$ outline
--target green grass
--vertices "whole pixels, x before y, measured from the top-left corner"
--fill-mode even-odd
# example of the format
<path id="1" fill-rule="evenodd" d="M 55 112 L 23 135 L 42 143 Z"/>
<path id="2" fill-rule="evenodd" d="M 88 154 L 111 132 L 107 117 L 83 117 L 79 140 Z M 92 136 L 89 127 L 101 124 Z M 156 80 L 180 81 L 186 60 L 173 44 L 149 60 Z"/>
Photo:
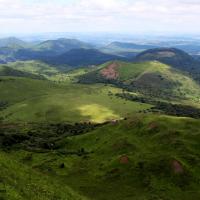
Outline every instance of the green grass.
<path id="1" fill-rule="evenodd" d="M 21 77 L 25 77 L 29 75 L 29 77 L 33 76 L 40 78 L 42 77 L 48 80 L 56 82 L 65 82 L 67 83 L 76 81 L 78 76 L 82 75 L 91 71 L 95 69 L 93 68 L 83 68 L 73 69 L 73 70 L 67 67 L 57 68 L 54 66 L 49 65 L 43 62 L 34 60 L 29 60 L 31 61 L 21 61 L 11 62 L 5 65 L 5 64 L 0 65 L 0 76 L 6 76 L 4 72 L 4 75 L 2 71 L 6 69 L 13 70 L 13 77 L 16 70 L 18 73 L 22 73 Z"/>
<path id="2" fill-rule="evenodd" d="M 31 61 L 22 61 L 12 62 L 5 65 L 0 65 L 0 69 L 4 67 L 4 68 L 7 67 L 10 69 L 19 71 L 25 73 L 31 74 L 36 76 L 40 76 L 44 78 L 52 81 L 61 82 L 69 82 L 70 80 L 70 76 L 66 73 L 54 67 L 40 61 L 37 61 L 33 60 Z"/>
<path id="3" fill-rule="evenodd" d="M 28 200 L 26 199 L 35 200 L 48 200 L 52 199 L 61 200 L 87 200 L 87 198 L 81 196 L 72 190 L 72 189 L 65 185 L 60 186 L 62 184 L 52 177 L 48 176 L 43 173 L 39 173 L 38 171 L 31 168 L 19 162 L 9 154 L 0 151 L 0 172 L 1 170 L 0 179 L 0 199 L 5 200 Z"/>
<path id="4" fill-rule="evenodd" d="M 126 200 L 173 200 L 180 200 L 200 199 L 200 194 L 199 190 L 200 184 L 200 165 L 200 151 L 199 147 L 200 137 L 200 121 L 187 118 L 179 118 L 167 116 L 151 115 L 134 115 L 126 121 L 119 122 L 115 124 L 109 124 L 99 128 L 89 133 L 79 136 L 67 137 L 61 141 L 61 146 L 56 150 L 43 153 L 32 153 L 21 150 L 17 151 L 10 151 L 11 156 L 24 164 L 52 177 L 63 187 L 68 186 L 89 199 L 94 200 L 105 200 L 109 199 Z M 174 160 L 180 163 L 182 171 L 178 173 L 172 165 Z M 76 152 L 81 149 L 88 153 L 79 156 L 66 153 L 69 152 Z M 26 157 L 32 155 L 32 160 L 24 161 Z M 126 157 L 125 162 L 120 161 L 122 157 Z M 61 163 L 65 164 L 64 168 L 59 167 Z"/>
<path id="5" fill-rule="evenodd" d="M 0 117 L 4 118 L 5 121 L 20 122 L 64 122 L 77 122 L 82 121 L 103 122 L 109 120 L 122 118 L 132 113 L 150 108 L 150 105 L 126 101 L 117 97 L 108 95 L 110 92 L 113 93 L 121 92 L 121 90 L 110 86 L 105 86 L 102 84 L 91 85 L 71 84 L 59 84 L 48 81 L 36 80 L 21 78 L 5 78 L 0 82 L 1 98 L 2 101 L 6 101 L 11 105 L 6 109 L 0 112 Z"/>
<path id="6" fill-rule="evenodd" d="M 16 61 L 18 62 L 13 62 L 8 64 L 8 66 L 14 69 L 23 71 L 35 74 L 41 74 L 45 75 L 49 74 L 49 75 L 58 73 L 60 71 L 55 68 L 50 66 L 49 65 L 39 61 Z"/>
<path id="7" fill-rule="evenodd" d="M 119 62 L 119 66 L 120 65 L 118 69 L 119 75 L 120 76 L 120 80 L 124 81 L 137 78 L 139 76 L 147 70 L 153 69 L 154 67 L 150 62 L 142 63 L 143 64 L 139 63 L 133 63 Z M 162 68 L 162 65 L 161 66 Z"/>
<path id="8" fill-rule="evenodd" d="M 135 90 L 140 90 L 141 93 L 152 96 L 156 97 L 160 96 L 162 99 L 166 99 L 168 97 L 175 99 L 189 100 L 194 103 L 200 103 L 200 88 L 199 84 L 192 79 L 189 75 L 184 73 L 169 66 L 161 63 L 157 61 L 144 62 L 138 63 L 123 62 L 115 61 L 119 66 L 115 69 L 118 74 L 118 80 L 125 85 L 129 85 L 130 90 L 134 81 L 135 86 Z M 96 71 L 97 73 L 92 72 L 87 74 L 83 76 L 86 80 L 90 79 L 93 80 L 102 81 L 102 78 L 98 79 L 98 77 L 94 78 L 94 76 L 98 76 L 103 68 L 107 67 L 112 63 L 107 62 L 98 69 Z M 90 76 L 91 73 L 91 77 Z"/>

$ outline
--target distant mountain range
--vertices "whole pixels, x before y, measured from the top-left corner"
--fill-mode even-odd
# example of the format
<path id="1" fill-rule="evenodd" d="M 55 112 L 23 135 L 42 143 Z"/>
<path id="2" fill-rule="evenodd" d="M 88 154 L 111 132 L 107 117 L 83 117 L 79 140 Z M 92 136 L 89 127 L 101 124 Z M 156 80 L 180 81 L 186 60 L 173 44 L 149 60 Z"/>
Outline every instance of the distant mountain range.
<path id="1" fill-rule="evenodd" d="M 1 39 L 0 44 L 0 62 L 3 63 L 20 60 L 31 60 L 35 59 L 36 60 L 47 60 L 47 58 L 54 57 L 62 54 L 73 49 L 84 48 L 88 49 L 93 47 L 92 45 L 73 39 L 66 39 L 62 38 L 57 40 L 50 40 L 37 44 L 32 44 L 26 43 L 16 38 L 4 38 L 6 39 Z"/>
<path id="2" fill-rule="evenodd" d="M 123 57 L 103 53 L 95 49 L 73 49 L 63 54 L 56 57 L 54 57 L 51 59 L 47 59 L 46 62 L 47 62 L 54 65 L 62 65 L 64 64 L 70 66 L 75 66 L 75 67 L 79 66 L 98 65 L 111 60 L 123 60 Z"/>
<path id="3" fill-rule="evenodd" d="M 124 53 L 135 53 L 135 54 L 148 49 L 157 48 L 157 46 L 153 45 L 148 45 L 138 44 L 122 42 L 113 42 L 111 43 L 106 46 L 102 48 L 101 47 L 101 51 L 108 53 L 112 53 L 122 55 L 120 54 L 124 55 Z"/>
<path id="4" fill-rule="evenodd" d="M 98 65 L 111 60 L 136 61 L 154 60 L 158 60 L 166 64 L 172 65 L 178 68 L 183 68 L 187 71 L 195 71 L 192 73 L 197 73 L 199 66 L 199 61 L 198 61 L 184 52 L 175 48 L 162 48 L 155 45 L 141 44 L 130 43 L 124 42 L 113 42 L 103 47 L 97 47 L 92 44 L 90 44 L 74 39 L 70 39 L 62 38 L 55 40 L 50 40 L 44 41 L 38 44 L 25 42 L 17 38 L 11 37 L 10 38 L 0 39 L 0 63 L 4 64 L 3 63 L 19 61 L 36 60 L 40 60 L 46 62 L 50 64 L 59 65 L 63 65 L 72 67 L 92 65 Z M 187 46 L 179 45 L 179 47 L 186 48 L 187 50 Z M 174 53 L 177 55 L 169 57 L 169 55 L 173 55 Z M 191 51 L 191 45 L 188 51 Z M 195 47 L 197 51 L 197 47 Z"/>
<path id="5" fill-rule="evenodd" d="M 88 49 L 93 48 L 93 45 L 89 44 L 86 43 L 75 39 L 71 39 L 59 38 L 61 39 L 53 40 L 48 40 L 41 43 L 35 46 L 34 46 L 33 50 L 43 51 L 47 51 L 52 52 L 52 56 L 53 54 L 53 53 L 57 55 L 61 54 L 73 49 L 83 48 Z"/>

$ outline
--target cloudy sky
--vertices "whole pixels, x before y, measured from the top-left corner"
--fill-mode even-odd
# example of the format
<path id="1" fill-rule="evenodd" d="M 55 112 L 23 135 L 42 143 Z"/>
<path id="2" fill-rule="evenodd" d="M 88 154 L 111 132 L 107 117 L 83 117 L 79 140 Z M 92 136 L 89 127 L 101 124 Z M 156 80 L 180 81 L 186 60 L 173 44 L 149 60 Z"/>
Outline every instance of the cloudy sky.
<path id="1" fill-rule="evenodd" d="M 152 32 L 165 33 L 189 33 L 196 34 L 200 33 L 200 0 L 0 0 L 0 24 L 2 33 L 9 33 L 48 32 L 94 32 L 98 31 L 107 32 L 136 33 L 147 33 Z"/>

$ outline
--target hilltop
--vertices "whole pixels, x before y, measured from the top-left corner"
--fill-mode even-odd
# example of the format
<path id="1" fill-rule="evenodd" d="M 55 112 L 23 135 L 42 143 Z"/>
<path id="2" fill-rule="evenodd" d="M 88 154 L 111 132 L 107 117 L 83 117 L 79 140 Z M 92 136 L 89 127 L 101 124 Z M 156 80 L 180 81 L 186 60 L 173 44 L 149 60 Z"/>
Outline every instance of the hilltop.
<path id="1" fill-rule="evenodd" d="M 35 48 L 32 49 L 40 51 L 48 51 L 53 53 L 54 51 L 54 55 L 56 55 L 64 53 L 72 49 L 85 48 L 85 49 L 92 48 L 92 45 L 86 43 L 75 39 L 71 39 L 61 38 L 60 39 L 54 40 L 48 40 L 41 43 L 33 47 Z"/>
<path id="2" fill-rule="evenodd" d="M 24 41 L 19 39 L 15 37 L 7 37 L 9 38 L 4 38 L 0 39 L 0 47 L 14 47 L 12 48 L 19 47 L 25 47 L 29 44 L 25 42 Z"/>
<path id="3" fill-rule="evenodd" d="M 181 70 L 185 71 L 194 75 L 197 73 L 200 73 L 200 63 L 191 56 L 185 52 L 181 50 L 174 48 L 155 48 L 157 49 L 152 49 L 145 51 L 141 53 L 136 56 L 135 61 L 139 62 L 148 61 L 152 61 L 156 60 L 163 63 L 171 66 L 180 70 Z"/>
<path id="4" fill-rule="evenodd" d="M 168 65 L 155 61 L 132 63 L 115 61 L 113 62 L 109 62 L 105 64 L 100 67 L 96 71 L 90 72 L 80 77 L 80 83 L 93 83 L 97 82 L 106 83 L 111 83 L 115 85 L 131 91 L 138 91 L 141 93 L 155 97 L 166 98 L 170 97 L 173 98 L 189 98 L 193 99 L 198 98 L 200 89 L 199 85 L 190 77 L 178 70 Z"/>

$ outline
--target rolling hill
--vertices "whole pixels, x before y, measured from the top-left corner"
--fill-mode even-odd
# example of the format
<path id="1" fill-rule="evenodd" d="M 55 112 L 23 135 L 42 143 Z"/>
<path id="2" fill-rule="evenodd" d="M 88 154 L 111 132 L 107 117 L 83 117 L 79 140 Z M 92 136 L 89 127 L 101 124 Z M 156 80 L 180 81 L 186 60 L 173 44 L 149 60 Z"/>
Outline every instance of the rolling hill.
<path id="1" fill-rule="evenodd" d="M 86 85 L 67 83 L 56 83 L 46 80 L 36 80 L 28 78 L 0 77 L 0 89 L 1 91 L 0 102 L 6 102 L 8 106 L 0 111 L 0 118 L 5 121 L 14 122 L 38 122 L 36 123 L 45 122 L 50 122 L 54 123 L 65 122 L 73 123 L 79 121 L 91 121 L 97 123 L 101 123 L 107 121 L 107 120 L 118 119 L 125 117 L 131 113 L 137 112 L 141 110 L 146 110 L 152 106 L 148 104 L 143 104 L 136 102 L 127 102 L 122 99 L 118 98 L 113 94 L 122 92 L 121 89 L 103 85 L 103 84 Z"/>
<path id="2" fill-rule="evenodd" d="M 3 66 L 7 66 L 13 69 L 29 73 L 37 75 L 40 75 L 46 77 L 55 75 L 59 73 L 61 73 L 61 71 L 54 67 L 40 61 L 31 60 L 29 61 L 23 61 L 11 62 Z"/>
<path id="3" fill-rule="evenodd" d="M 115 61 L 113 62 L 109 62 L 103 65 L 97 70 L 81 76 L 79 80 L 82 83 L 93 83 L 97 82 L 106 83 L 111 83 L 117 86 L 127 89 L 131 91 L 138 91 L 145 95 L 149 95 L 155 97 L 161 97 L 165 99 L 169 97 L 172 98 L 180 98 L 185 99 L 189 98 L 194 100 L 195 99 L 198 101 L 200 93 L 200 86 L 191 78 L 180 71 L 168 65 L 155 61 L 132 63 Z"/>
<path id="4" fill-rule="evenodd" d="M 119 52 L 117 53 L 122 52 L 120 53 L 125 52 L 134 52 L 136 53 L 147 50 L 147 49 L 151 49 L 156 48 L 156 46 L 150 45 L 146 45 L 130 43 L 122 42 L 113 42 L 109 44 L 101 49 L 102 51 L 106 51 L 111 53 L 112 52 Z"/>
<path id="5" fill-rule="evenodd" d="M 180 70 L 188 72 L 194 75 L 197 73 L 200 73 L 200 63 L 191 56 L 183 51 L 175 48 L 155 48 L 157 49 L 152 49 L 145 51 L 140 54 L 136 56 L 135 61 L 139 62 L 148 61 L 152 61 L 156 60 L 163 63 L 171 66 Z"/>
<path id="6" fill-rule="evenodd" d="M 11 67 L 9 67 L 5 65 L 0 65 L 0 77 L 8 76 L 15 77 L 23 77 L 35 79 L 44 79 L 44 76 L 38 75 L 40 74 L 35 74 L 24 71 L 19 70 L 15 69 L 14 69 Z"/>
<path id="7" fill-rule="evenodd" d="M 19 60 L 26 60 L 37 59 L 42 60 L 50 58 L 48 57 L 53 57 L 58 56 L 70 50 L 79 48 L 83 48 L 87 49 L 92 47 L 88 44 L 78 40 L 73 39 L 69 39 L 61 38 L 60 39 L 54 40 L 48 40 L 36 45 L 29 48 L 20 49 L 15 53 L 15 57 Z"/>
<path id="8" fill-rule="evenodd" d="M 75 39 L 71 39 L 59 38 L 61 39 L 53 40 L 48 40 L 41 43 L 37 45 L 32 49 L 40 51 L 45 51 L 54 52 L 54 55 L 56 55 L 64 53 L 72 49 L 76 49 L 83 48 L 87 49 L 92 47 L 92 45 L 86 43 Z"/>
<path id="9" fill-rule="evenodd" d="M 87 48 L 92 48 L 92 45 L 83 42 L 78 40 L 61 38 L 56 40 L 48 40 L 38 44 L 29 44 L 20 40 L 16 38 L 9 38 L 5 39 L 2 39 L 2 42 L 0 39 L 0 60 L 1 58 L 3 63 L 20 60 L 22 61 L 31 60 L 40 60 L 47 59 L 50 57 L 54 57 L 62 54 L 72 49 L 82 48 L 89 49 Z"/>
<path id="10" fill-rule="evenodd" d="M 25 47 L 29 44 L 17 38 L 13 37 L 9 37 L 7 38 L 1 38 L 0 41 L 0 47 Z"/>
<path id="11" fill-rule="evenodd" d="M 181 118 L 148 114 L 137 114 L 127 120 L 106 124 L 102 126 L 93 127 L 93 130 L 89 130 L 76 134 L 73 129 L 73 135 L 69 134 L 70 128 L 75 128 L 65 124 L 5 124 L 0 124 L 1 138 L 0 148 L 2 148 L 0 155 L 1 184 L 2 186 L 1 191 L 4 191 L 11 197 L 24 200 L 30 197 L 35 200 L 58 199 L 64 199 L 77 200 L 86 198 L 89 200 L 105 200 L 109 199 L 126 200 L 152 200 L 150 199 L 179 200 L 198 199 L 200 195 L 199 189 L 200 185 L 199 183 L 200 177 L 199 170 L 200 154 L 199 150 L 200 134 L 200 121 L 188 118 Z M 84 125 L 77 124 L 80 130 Z M 7 152 L 2 150 L 7 148 Z"/>
<path id="12" fill-rule="evenodd" d="M 111 60 L 123 59 L 122 57 L 108 54 L 103 53 L 95 49 L 73 49 L 63 54 L 58 56 L 51 59 L 47 59 L 46 62 L 52 64 L 56 65 L 60 65 L 64 64 L 66 65 L 78 67 L 79 66 L 98 65 Z"/>

